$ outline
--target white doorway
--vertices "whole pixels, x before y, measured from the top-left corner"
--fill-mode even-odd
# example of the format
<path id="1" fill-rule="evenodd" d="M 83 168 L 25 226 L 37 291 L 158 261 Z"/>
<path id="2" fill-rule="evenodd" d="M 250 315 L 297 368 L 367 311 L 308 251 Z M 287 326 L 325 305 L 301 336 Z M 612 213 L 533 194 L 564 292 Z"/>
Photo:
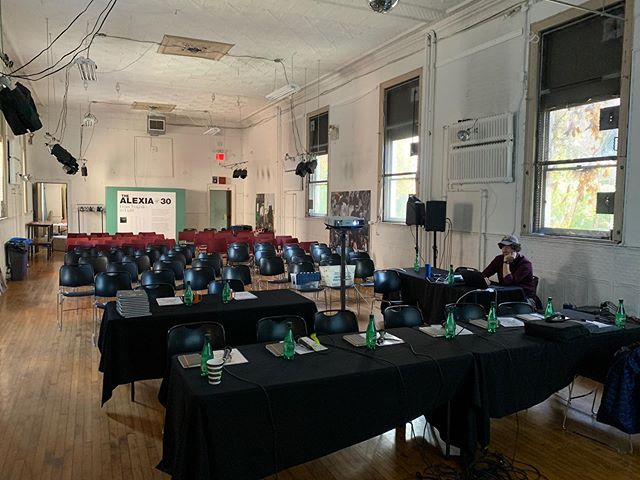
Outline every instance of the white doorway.
<path id="1" fill-rule="evenodd" d="M 208 224 L 209 228 L 214 228 L 219 231 L 223 229 L 230 229 L 234 220 L 234 207 L 235 193 L 233 185 L 220 185 L 210 184 L 208 190 Z"/>

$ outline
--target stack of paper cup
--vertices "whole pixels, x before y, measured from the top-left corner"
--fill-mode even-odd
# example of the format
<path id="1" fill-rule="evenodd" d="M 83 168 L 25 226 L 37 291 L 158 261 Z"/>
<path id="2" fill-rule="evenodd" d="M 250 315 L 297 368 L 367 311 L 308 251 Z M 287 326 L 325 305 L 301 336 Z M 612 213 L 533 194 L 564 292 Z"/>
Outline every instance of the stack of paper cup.
<path id="1" fill-rule="evenodd" d="M 221 383 L 222 370 L 224 364 L 224 360 L 222 356 L 218 357 L 215 357 L 207 361 L 208 376 L 208 380 L 209 384 L 216 385 Z"/>

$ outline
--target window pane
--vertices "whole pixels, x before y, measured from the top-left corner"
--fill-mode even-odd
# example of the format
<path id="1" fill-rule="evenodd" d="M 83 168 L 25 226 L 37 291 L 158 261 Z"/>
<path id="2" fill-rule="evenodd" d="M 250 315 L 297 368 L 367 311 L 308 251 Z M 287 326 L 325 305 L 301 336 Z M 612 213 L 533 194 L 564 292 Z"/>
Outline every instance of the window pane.
<path id="1" fill-rule="evenodd" d="M 416 137 L 397 140 L 387 143 L 388 147 L 385 153 L 385 174 L 403 173 L 416 172 L 418 165 L 418 155 L 411 155 L 411 144 L 419 141 L 419 137 Z"/>
<path id="2" fill-rule="evenodd" d="M 572 164 L 552 167 L 546 170 L 544 185 L 545 190 L 544 211 L 544 228 L 586 230 L 607 232 L 613 228 L 613 215 L 607 214 L 596 214 L 597 192 L 614 192 L 616 179 L 616 161 L 602 161 L 580 165 Z"/>
<path id="3" fill-rule="evenodd" d="M 619 99 L 605 101 L 556 110 L 549 112 L 549 153 L 547 161 L 552 161 L 591 158 L 610 156 L 616 156 L 617 152 L 618 129 L 600 130 L 600 109 L 620 105 Z"/>
<path id="4" fill-rule="evenodd" d="M 328 206 L 327 195 L 328 187 L 327 183 L 309 183 L 309 198 L 310 202 L 309 215 L 316 216 L 327 216 L 327 204 Z"/>
<path id="5" fill-rule="evenodd" d="M 385 177 L 384 182 L 384 221 L 404 221 L 406 214 L 406 203 L 409 195 L 415 194 L 416 190 L 416 179 L 415 175 L 401 175 L 403 176 Z"/>
<path id="6" fill-rule="evenodd" d="M 316 158 L 318 163 L 314 172 L 310 177 L 310 182 L 327 181 L 328 179 L 328 153 L 323 155 L 318 155 Z"/>

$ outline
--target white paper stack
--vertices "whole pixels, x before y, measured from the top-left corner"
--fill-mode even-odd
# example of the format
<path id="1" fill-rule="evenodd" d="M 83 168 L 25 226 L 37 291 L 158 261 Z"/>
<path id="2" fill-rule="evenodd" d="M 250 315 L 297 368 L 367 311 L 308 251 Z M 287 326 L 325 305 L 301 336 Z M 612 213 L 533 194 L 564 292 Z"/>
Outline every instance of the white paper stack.
<path id="1" fill-rule="evenodd" d="M 127 290 L 123 291 L 118 291 L 116 297 L 116 308 L 119 314 L 125 318 L 147 316 L 151 316 L 148 297 L 144 290 Z"/>

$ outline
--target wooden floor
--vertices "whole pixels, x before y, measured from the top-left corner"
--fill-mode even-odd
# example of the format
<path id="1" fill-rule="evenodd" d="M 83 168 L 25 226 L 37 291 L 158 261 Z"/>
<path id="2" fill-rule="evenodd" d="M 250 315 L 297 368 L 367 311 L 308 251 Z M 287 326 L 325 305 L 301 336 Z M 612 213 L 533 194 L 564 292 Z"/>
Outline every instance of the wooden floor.
<path id="1" fill-rule="evenodd" d="M 61 254 L 57 254 L 51 262 L 39 257 L 31 263 L 28 280 L 20 282 L 9 282 L 9 292 L 0 297 L 0 480 L 17 479 L 136 479 L 169 478 L 154 468 L 161 456 L 161 437 L 164 411 L 156 399 L 159 381 L 137 382 L 135 403 L 130 403 L 128 387 L 119 387 L 105 407 L 100 408 L 101 375 L 98 371 L 98 350 L 91 345 L 91 314 L 88 308 L 66 313 L 63 332 L 56 328 L 55 298 Z M 619 454 L 613 449 L 578 435 L 561 431 L 562 402 L 555 396 L 526 412 L 493 422 L 491 449 L 535 466 L 549 479 L 640 479 L 640 454 Z M 281 473 L 279 479 L 323 480 L 328 479 L 410 479 L 430 465 L 446 463 L 433 447 L 426 446 L 422 436 L 424 420 L 414 420 L 415 439 L 408 427 L 405 436 L 392 431 L 331 455 Z M 573 412 L 571 425 L 598 436 L 614 447 L 626 448 L 626 435 L 591 424 L 590 416 Z M 640 442 L 635 438 L 635 450 L 640 451 Z M 591 406 L 589 401 L 580 406 L 586 410 Z"/>

